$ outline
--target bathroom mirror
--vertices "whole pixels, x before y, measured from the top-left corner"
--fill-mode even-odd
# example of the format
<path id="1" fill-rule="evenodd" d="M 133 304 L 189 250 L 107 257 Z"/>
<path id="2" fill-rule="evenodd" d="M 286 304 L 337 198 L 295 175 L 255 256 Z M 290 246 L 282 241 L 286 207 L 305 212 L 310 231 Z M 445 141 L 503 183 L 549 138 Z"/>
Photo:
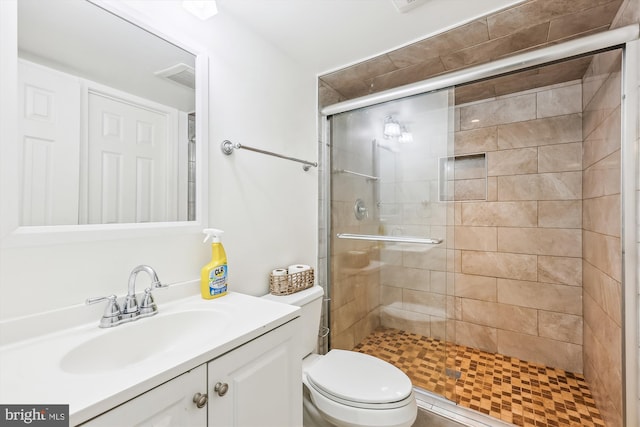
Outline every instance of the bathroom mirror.
<path id="1" fill-rule="evenodd" d="M 206 79 L 195 55 L 149 31 L 86 0 L 19 0 L 18 5 L 18 110 L 17 137 L 18 197 L 18 227 L 181 222 L 196 220 L 198 207 L 202 171 L 197 170 L 202 152 L 196 143 L 196 134 L 204 128 L 199 122 L 206 119 L 206 112 L 198 110 L 203 104 L 196 95 L 196 87 Z M 197 87 L 201 93 L 207 93 L 206 88 Z"/>

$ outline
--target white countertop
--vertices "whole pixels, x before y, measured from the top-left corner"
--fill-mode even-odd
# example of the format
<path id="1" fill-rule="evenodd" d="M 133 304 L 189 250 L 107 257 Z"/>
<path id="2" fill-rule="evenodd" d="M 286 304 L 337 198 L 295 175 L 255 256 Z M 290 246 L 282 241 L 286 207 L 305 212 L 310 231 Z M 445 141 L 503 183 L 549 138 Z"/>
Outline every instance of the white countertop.
<path id="1" fill-rule="evenodd" d="M 70 425 L 80 424 L 126 401 L 183 373 L 223 354 L 299 316 L 299 308 L 237 293 L 230 293 L 220 298 L 207 300 L 194 296 L 159 305 L 159 313 L 152 317 L 107 329 L 98 328 L 98 319 L 91 323 L 22 341 L 0 347 L 0 401 L 4 404 L 70 404 Z M 128 341 L 111 349 L 114 359 L 118 360 L 118 352 L 136 351 L 146 345 L 153 347 L 155 337 L 169 332 L 167 326 L 171 326 L 170 316 L 187 311 L 214 310 L 213 318 L 221 320 L 211 322 L 210 331 L 198 332 L 198 339 L 185 338 L 174 345 L 154 350 L 153 354 L 121 368 L 116 363 L 111 367 L 86 373 L 73 373 L 74 369 L 63 369 L 65 356 L 70 350 L 90 341 L 111 334 L 136 335 L 136 325 L 153 321 L 158 327 L 149 328 L 150 322 L 144 329 L 153 332 L 142 337 L 131 349 Z"/>

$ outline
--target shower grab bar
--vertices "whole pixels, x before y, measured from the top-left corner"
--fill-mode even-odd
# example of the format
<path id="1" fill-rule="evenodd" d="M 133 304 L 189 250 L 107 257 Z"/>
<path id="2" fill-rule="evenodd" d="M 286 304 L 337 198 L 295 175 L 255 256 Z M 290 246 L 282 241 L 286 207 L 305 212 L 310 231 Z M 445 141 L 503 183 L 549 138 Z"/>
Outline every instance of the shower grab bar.
<path id="1" fill-rule="evenodd" d="M 352 171 L 343 169 L 335 171 L 339 173 L 344 173 L 353 175 L 366 178 L 370 180 L 376 181 L 380 179 L 379 177 L 365 174 Z"/>
<path id="2" fill-rule="evenodd" d="M 340 239 L 362 240 L 405 243 L 428 244 L 439 244 L 443 242 L 443 239 L 424 238 L 408 236 L 396 236 L 374 235 L 357 234 L 343 233 L 338 233 L 337 236 Z"/>
<path id="3" fill-rule="evenodd" d="M 241 143 L 233 143 L 228 140 L 224 140 L 221 145 L 222 152 L 226 155 L 231 155 L 234 149 L 243 149 L 284 159 L 289 160 L 303 164 L 303 169 L 307 172 L 311 166 L 315 167 L 319 166 L 317 162 L 312 162 L 295 158 L 264 150 L 240 144 Z"/>

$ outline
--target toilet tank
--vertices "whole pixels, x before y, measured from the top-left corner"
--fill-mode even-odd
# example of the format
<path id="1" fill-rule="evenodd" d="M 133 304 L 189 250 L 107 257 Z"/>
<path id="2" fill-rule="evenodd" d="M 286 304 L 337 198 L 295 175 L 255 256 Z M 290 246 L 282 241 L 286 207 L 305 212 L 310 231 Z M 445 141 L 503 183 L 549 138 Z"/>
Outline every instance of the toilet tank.
<path id="1" fill-rule="evenodd" d="M 300 341 L 302 358 L 316 351 L 321 315 L 321 311 L 324 291 L 322 287 L 315 285 L 310 288 L 289 295 L 279 296 L 268 294 L 263 296 L 263 298 L 278 302 L 301 307 L 300 323 L 301 325 L 301 337 Z"/>

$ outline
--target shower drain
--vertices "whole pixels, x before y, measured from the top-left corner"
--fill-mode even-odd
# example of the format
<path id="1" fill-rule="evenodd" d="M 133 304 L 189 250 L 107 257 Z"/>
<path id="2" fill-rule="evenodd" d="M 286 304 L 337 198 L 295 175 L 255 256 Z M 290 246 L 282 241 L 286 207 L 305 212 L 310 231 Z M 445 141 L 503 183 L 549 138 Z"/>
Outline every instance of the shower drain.
<path id="1" fill-rule="evenodd" d="M 446 376 L 451 378 L 458 379 L 461 377 L 461 372 L 448 368 L 446 368 L 445 371 Z"/>

